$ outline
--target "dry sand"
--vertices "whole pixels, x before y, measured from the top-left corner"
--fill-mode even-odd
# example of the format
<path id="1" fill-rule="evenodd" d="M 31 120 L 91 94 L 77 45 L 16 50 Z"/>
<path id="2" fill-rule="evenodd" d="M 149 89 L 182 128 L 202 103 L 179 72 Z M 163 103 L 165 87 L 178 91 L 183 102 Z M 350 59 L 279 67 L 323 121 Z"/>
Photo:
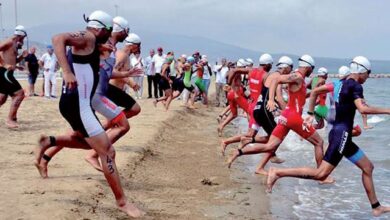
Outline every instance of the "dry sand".
<path id="1" fill-rule="evenodd" d="M 225 166 L 223 157 L 219 155 L 219 139 L 216 133 L 216 122 L 215 117 L 221 109 L 217 108 L 200 108 L 196 110 L 189 110 L 179 106 L 180 101 L 174 101 L 170 112 L 165 112 L 161 106 L 154 108 L 151 100 L 139 100 L 142 110 L 140 115 L 130 120 L 131 131 L 114 145 L 117 152 L 117 164 L 122 177 L 122 184 L 128 197 L 148 213 L 143 219 L 270 219 L 268 199 L 264 192 L 261 179 L 247 174 L 229 170 Z M 29 97 L 22 104 L 18 117 L 20 128 L 16 130 L 8 130 L 3 122 L 8 112 L 10 100 L 0 109 L 0 124 L 1 144 L 0 173 L 1 177 L 0 188 L 0 219 L 126 219 L 126 216 L 116 209 L 113 196 L 102 174 L 96 171 L 84 161 L 85 151 L 68 149 L 62 150 L 49 164 L 49 179 L 41 179 L 32 163 L 33 159 L 32 150 L 40 134 L 57 135 L 62 134 L 68 130 L 69 126 L 58 111 L 58 100 L 49 100 L 38 97 Z M 27 81 L 21 81 L 24 86 Z"/>

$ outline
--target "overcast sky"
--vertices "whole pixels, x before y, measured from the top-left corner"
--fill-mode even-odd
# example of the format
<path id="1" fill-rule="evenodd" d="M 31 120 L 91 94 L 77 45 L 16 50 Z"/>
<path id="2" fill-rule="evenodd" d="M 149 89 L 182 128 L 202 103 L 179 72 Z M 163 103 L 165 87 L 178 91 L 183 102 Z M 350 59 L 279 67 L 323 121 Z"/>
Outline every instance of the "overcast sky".
<path id="1" fill-rule="evenodd" d="M 148 30 L 158 33 L 162 32 L 181 35 L 194 36 L 200 36 L 254 50 L 275 53 L 288 53 L 299 54 L 308 53 L 315 56 L 346 58 L 358 55 L 364 55 L 372 59 L 390 60 L 390 45 L 389 41 L 390 27 L 390 1 L 384 0 L 329 0 L 325 1 L 307 0 L 164 0 L 157 1 L 145 0 L 17 0 L 18 18 L 18 23 L 30 28 L 36 26 L 55 23 L 59 25 L 63 23 L 78 24 L 83 24 L 82 13 L 88 14 L 97 9 L 103 10 L 115 16 L 115 5 L 118 5 L 118 14 L 129 20 L 131 28 L 134 32 L 138 30 Z M 13 28 L 15 24 L 14 4 L 15 0 L 0 0 L 2 4 L 2 21 L 4 28 Z"/>

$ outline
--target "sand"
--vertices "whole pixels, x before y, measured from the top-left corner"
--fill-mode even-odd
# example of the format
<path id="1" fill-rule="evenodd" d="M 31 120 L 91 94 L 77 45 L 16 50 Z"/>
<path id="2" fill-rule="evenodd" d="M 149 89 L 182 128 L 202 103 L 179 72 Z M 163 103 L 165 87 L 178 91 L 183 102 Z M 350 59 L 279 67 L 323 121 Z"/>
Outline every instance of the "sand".
<path id="1" fill-rule="evenodd" d="M 114 145 L 117 152 L 117 165 L 122 178 L 122 184 L 129 199 L 148 213 L 143 219 L 271 219 L 268 201 L 261 178 L 253 176 L 239 169 L 227 169 L 224 158 L 219 153 L 219 139 L 216 132 L 216 122 L 215 117 L 221 109 L 211 107 L 207 109 L 201 106 L 196 110 L 189 110 L 179 106 L 181 102 L 174 100 L 171 111 L 165 112 L 161 106 L 154 108 L 151 100 L 143 99 L 138 101 L 142 109 L 140 115 L 130 120 L 131 131 Z M 28 97 L 22 104 L 18 117 L 20 128 L 16 130 L 8 130 L 3 122 L 8 112 L 10 100 L 0 108 L 0 124 L 1 144 L 0 173 L 1 177 L 0 188 L 0 219 L 128 219 L 125 215 L 116 209 L 113 196 L 102 174 L 95 170 L 84 161 L 85 151 L 81 150 L 65 149 L 49 162 L 49 179 L 41 179 L 32 163 L 33 159 L 32 150 L 41 134 L 56 135 L 64 133 L 71 128 L 58 112 L 58 100 L 50 100 L 39 97 Z M 26 82 L 22 81 L 24 87 Z"/>

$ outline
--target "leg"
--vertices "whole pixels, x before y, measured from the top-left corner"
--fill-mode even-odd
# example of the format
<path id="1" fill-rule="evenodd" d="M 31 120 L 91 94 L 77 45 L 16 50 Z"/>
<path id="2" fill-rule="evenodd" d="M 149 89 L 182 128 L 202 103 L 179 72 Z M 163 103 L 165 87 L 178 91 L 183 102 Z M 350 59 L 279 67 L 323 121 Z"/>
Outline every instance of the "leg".
<path id="1" fill-rule="evenodd" d="M 315 158 L 317 166 L 318 167 L 319 167 L 322 161 L 324 153 L 323 152 L 323 144 L 324 142 L 320 135 L 316 132 L 313 135 L 308 138 L 307 137 L 307 142 L 308 141 L 313 144 L 315 152 Z"/>
<path id="2" fill-rule="evenodd" d="M 131 118 L 137 115 L 141 112 L 141 108 L 139 104 L 137 103 L 136 103 L 129 109 L 125 109 L 124 112 L 126 116 L 127 119 Z"/>
<path id="3" fill-rule="evenodd" d="M 355 165 L 359 167 L 362 171 L 362 182 L 371 205 L 378 203 L 378 200 L 375 191 L 372 174 L 374 169 L 374 167 L 370 160 L 365 156 L 358 161 L 357 161 Z M 379 206 L 372 209 L 372 214 L 377 217 L 384 213 L 389 212 L 390 212 L 390 207 L 387 207 L 379 205 Z"/>
<path id="4" fill-rule="evenodd" d="M 0 93 L 0 107 L 6 102 L 8 95 Z"/>
<path id="5" fill-rule="evenodd" d="M 16 123 L 17 116 L 17 112 L 25 96 L 23 89 L 21 89 L 14 93 L 14 94 L 12 97 L 12 102 L 7 120 L 7 126 L 10 128 L 17 128 L 18 126 L 17 121 Z"/>
<path id="6" fill-rule="evenodd" d="M 173 95 L 172 94 L 172 89 L 167 89 L 169 90 L 165 90 L 165 96 L 167 97 L 166 102 L 164 105 L 165 106 L 165 110 L 168 111 L 170 103 L 171 103 Z"/>
<path id="7" fill-rule="evenodd" d="M 147 76 L 148 88 L 148 98 L 152 98 L 152 87 L 153 79 L 151 75 L 149 75 Z"/>
<path id="8" fill-rule="evenodd" d="M 233 119 L 237 117 L 237 114 L 233 114 L 233 113 L 231 114 L 227 117 L 226 118 L 219 126 L 218 129 L 218 134 L 221 138 L 223 130 L 226 125 L 230 123 Z"/>
<path id="9" fill-rule="evenodd" d="M 323 161 L 319 167 L 317 168 L 311 168 L 307 167 L 299 168 L 289 168 L 279 169 L 273 168 L 271 167 L 268 174 L 267 183 L 267 192 L 271 193 L 272 191 L 273 186 L 278 179 L 284 177 L 292 177 L 306 179 L 320 180 L 325 180 L 334 169 L 336 167 L 326 161 Z"/>
<path id="10" fill-rule="evenodd" d="M 108 138 L 105 133 L 101 133 L 101 134 L 85 139 L 86 141 L 98 154 L 102 163 L 102 167 L 105 177 L 113 192 L 119 209 L 127 214 L 132 217 L 141 217 L 144 213 L 132 204 L 128 202 L 126 197 L 124 193 L 120 182 L 119 173 L 116 166 L 115 159 L 115 151 L 110 143 Z"/>
<path id="11" fill-rule="evenodd" d="M 156 98 L 158 98 L 158 86 L 159 80 L 156 74 L 155 76 L 154 74 L 153 79 L 154 94 L 155 99 Z"/>
<path id="12" fill-rule="evenodd" d="M 235 160 L 238 157 L 242 155 L 253 154 L 257 154 L 265 152 L 270 152 L 275 151 L 282 141 L 282 139 L 280 139 L 277 137 L 273 135 L 272 134 L 269 140 L 266 144 L 254 143 L 256 144 L 251 144 L 241 150 L 239 150 L 236 152 L 229 158 L 228 163 L 228 167 L 230 168 L 232 164 Z"/>
<path id="13" fill-rule="evenodd" d="M 56 72 L 51 72 L 53 73 L 50 73 L 51 90 L 51 97 L 56 97 Z"/>
<path id="14" fill-rule="evenodd" d="M 51 78 L 50 76 L 50 72 L 46 71 L 44 71 L 44 94 L 46 98 L 49 98 L 50 96 L 50 82 Z"/>

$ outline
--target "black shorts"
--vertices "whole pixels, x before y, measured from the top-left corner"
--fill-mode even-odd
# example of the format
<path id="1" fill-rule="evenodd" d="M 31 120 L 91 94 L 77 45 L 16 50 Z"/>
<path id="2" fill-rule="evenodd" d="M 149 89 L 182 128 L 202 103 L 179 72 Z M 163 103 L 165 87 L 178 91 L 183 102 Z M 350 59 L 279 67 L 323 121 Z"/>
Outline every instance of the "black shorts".
<path id="1" fill-rule="evenodd" d="M 126 110 L 130 110 L 136 103 L 136 101 L 129 95 L 124 91 L 110 84 L 108 86 L 106 97 L 116 104 L 118 106 L 122 107 Z"/>
<path id="2" fill-rule="evenodd" d="M 173 80 L 172 89 L 175 91 L 179 91 L 180 93 L 184 90 L 185 86 L 184 88 L 184 83 L 182 79 L 174 77 L 171 77 L 172 82 Z"/>
<path id="3" fill-rule="evenodd" d="M 355 163 L 363 157 L 364 155 L 357 145 L 352 141 L 352 129 L 348 129 L 343 125 L 337 125 L 332 128 L 329 134 L 328 138 L 329 144 L 328 148 L 323 159 L 334 166 L 337 166 L 343 157 L 344 156 L 348 158 L 351 162 Z"/>
<path id="4" fill-rule="evenodd" d="M 169 80 L 164 79 L 166 78 L 161 78 L 159 82 L 159 85 L 160 89 L 164 90 L 171 89 L 171 87 L 168 81 Z"/>
<path id="5" fill-rule="evenodd" d="M 274 119 L 274 115 L 266 109 L 264 105 L 262 105 L 262 102 L 258 102 L 253 112 L 254 120 L 255 118 L 256 123 L 262 127 L 269 136 L 270 134 L 271 136 L 272 132 L 276 126 L 276 123 Z"/>
<path id="6" fill-rule="evenodd" d="M 37 80 L 38 73 L 30 73 L 28 76 L 28 81 L 30 85 L 32 85 L 36 83 L 36 78 Z"/>
<path id="7" fill-rule="evenodd" d="M 15 93 L 16 92 L 22 89 L 22 88 L 18 81 L 14 78 L 13 71 L 9 71 L 6 69 L 2 67 L 0 67 L 0 93 L 3 94 L 13 96 Z"/>

